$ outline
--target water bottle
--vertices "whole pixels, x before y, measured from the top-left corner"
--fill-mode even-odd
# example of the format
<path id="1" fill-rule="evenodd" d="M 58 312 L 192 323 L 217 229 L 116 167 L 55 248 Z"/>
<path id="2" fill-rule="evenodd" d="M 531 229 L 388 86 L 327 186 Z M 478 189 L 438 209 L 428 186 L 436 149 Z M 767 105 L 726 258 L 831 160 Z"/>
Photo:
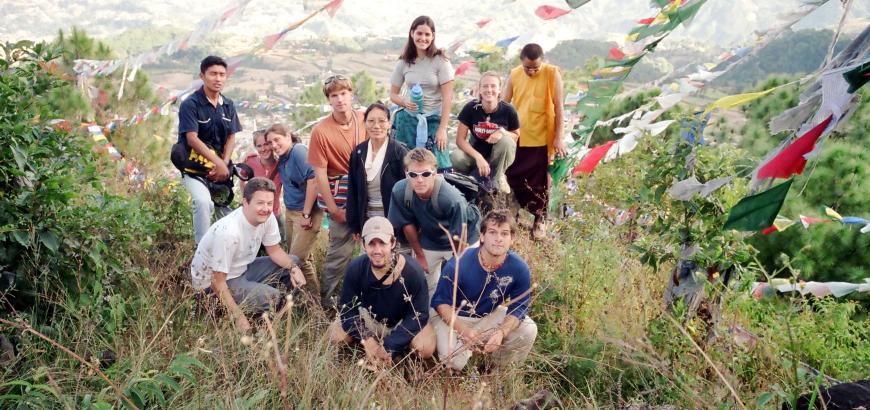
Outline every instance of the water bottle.
<path id="1" fill-rule="evenodd" d="M 415 147 L 425 147 L 428 141 L 428 126 L 425 115 L 423 115 L 422 88 L 418 83 L 411 88 L 410 93 L 412 101 L 417 105 L 417 112 L 415 114 L 418 121 L 416 130 Z"/>
<path id="2" fill-rule="evenodd" d="M 417 83 L 411 88 L 410 92 L 411 98 L 413 103 L 417 105 L 417 113 L 423 114 L 423 90 L 419 83 Z"/>

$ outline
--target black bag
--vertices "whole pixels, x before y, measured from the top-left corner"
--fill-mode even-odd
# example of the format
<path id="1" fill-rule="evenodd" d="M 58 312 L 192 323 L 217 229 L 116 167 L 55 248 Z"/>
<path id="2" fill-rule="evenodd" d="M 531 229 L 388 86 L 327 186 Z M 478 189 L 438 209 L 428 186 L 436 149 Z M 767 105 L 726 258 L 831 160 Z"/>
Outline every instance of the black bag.
<path id="1" fill-rule="evenodd" d="M 182 142 L 177 142 L 172 147 L 170 155 L 170 159 L 174 166 L 180 171 L 185 174 L 194 175 L 206 175 L 214 168 L 215 164 L 191 148 L 186 144 Z M 220 156 L 214 148 L 206 146 L 211 150 Z"/>
<path id="2" fill-rule="evenodd" d="M 483 190 L 478 182 L 472 177 L 462 174 L 451 172 L 437 174 L 436 178 L 441 177 L 436 180 L 433 197 L 437 198 L 440 188 L 440 184 L 442 180 L 448 183 L 460 191 L 468 203 L 477 209 L 478 201 L 480 197 L 480 192 Z M 410 208 L 413 193 L 413 189 L 409 180 L 405 186 L 404 201 L 407 208 Z M 437 200 L 431 202 L 436 213 L 440 215 L 442 213 Z"/>

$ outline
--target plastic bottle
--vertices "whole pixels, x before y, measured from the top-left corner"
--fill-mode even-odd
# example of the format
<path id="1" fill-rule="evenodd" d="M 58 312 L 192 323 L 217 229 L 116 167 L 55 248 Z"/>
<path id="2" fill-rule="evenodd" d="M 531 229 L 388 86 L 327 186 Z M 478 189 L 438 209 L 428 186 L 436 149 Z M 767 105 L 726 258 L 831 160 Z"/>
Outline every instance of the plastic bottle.
<path id="1" fill-rule="evenodd" d="M 410 93 L 412 101 L 417 107 L 417 113 L 423 114 L 423 90 L 419 83 L 417 83 L 411 88 Z"/>

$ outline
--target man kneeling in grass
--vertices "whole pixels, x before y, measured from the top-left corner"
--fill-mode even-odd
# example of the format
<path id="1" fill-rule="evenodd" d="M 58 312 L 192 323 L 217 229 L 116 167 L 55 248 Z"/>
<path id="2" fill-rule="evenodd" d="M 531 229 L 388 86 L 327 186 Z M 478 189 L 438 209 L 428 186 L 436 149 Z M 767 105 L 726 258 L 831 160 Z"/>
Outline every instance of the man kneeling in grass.
<path id="1" fill-rule="evenodd" d="M 281 283 L 287 289 L 303 286 L 306 281 L 298 266 L 298 258 L 289 256 L 280 246 L 280 237 L 277 220 L 272 211 L 276 187 L 271 180 L 257 176 L 248 181 L 244 189 L 242 207 L 235 210 L 212 225 L 199 243 L 191 265 L 191 275 L 194 288 L 216 294 L 234 320 L 238 331 L 247 332 L 251 326 L 240 305 L 259 313 L 277 305 L 281 298 L 281 292 L 271 285 Z M 268 257 L 256 257 L 261 245 L 265 247 Z"/>
<path id="2" fill-rule="evenodd" d="M 497 365 L 501 365 L 523 361 L 530 351 L 537 334 L 536 324 L 528 315 L 531 286 L 530 271 L 526 262 L 519 255 L 509 250 L 515 236 L 516 227 L 512 218 L 503 211 L 491 211 L 481 222 L 480 247 L 466 250 L 457 261 L 456 257 L 445 263 L 431 305 L 438 312 L 432 322 L 436 336 L 439 359 L 452 369 L 462 370 L 473 353 L 491 354 Z"/>
<path id="3" fill-rule="evenodd" d="M 422 358 L 431 358 L 435 349 L 435 339 L 431 326 L 427 325 L 429 314 L 429 300 L 427 283 L 421 266 L 413 259 L 394 252 L 396 241 L 392 224 L 384 217 L 374 216 L 364 224 L 361 233 L 365 254 L 354 259 L 346 269 L 340 300 L 340 316 L 329 328 L 329 340 L 337 344 L 360 342 L 364 348 L 368 361 L 375 365 L 390 364 L 404 355 L 409 348 Z"/>

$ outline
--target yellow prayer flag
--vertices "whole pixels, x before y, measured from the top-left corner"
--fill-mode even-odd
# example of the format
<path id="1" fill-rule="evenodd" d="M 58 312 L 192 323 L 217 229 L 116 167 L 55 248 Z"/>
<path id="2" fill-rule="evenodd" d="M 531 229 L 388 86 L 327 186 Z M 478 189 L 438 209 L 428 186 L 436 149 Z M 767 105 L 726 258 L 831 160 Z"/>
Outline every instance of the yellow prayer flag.
<path id="1" fill-rule="evenodd" d="M 777 231 L 781 232 L 787 229 L 796 223 L 795 221 L 788 219 L 783 217 L 777 216 L 774 222 L 773 221 L 773 225 L 777 230 Z"/>
<path id="2" fill-rule="evenodd" d="M 716 109 L 723 109 L 736 107 L 750 102 L 765 96 L 776 90 L 779 86 L 764 91 L 740 94 L 726 96 L 719 99 L 707 106 L 703 115 L 705 115 Z"/>
<path id="3" fill-rule="evenodd" d="M 825 212 L 828 216 L 837 220 L 840 221 L 843 219 L 841 215 L 830 207 L 825 207 Z"/>

